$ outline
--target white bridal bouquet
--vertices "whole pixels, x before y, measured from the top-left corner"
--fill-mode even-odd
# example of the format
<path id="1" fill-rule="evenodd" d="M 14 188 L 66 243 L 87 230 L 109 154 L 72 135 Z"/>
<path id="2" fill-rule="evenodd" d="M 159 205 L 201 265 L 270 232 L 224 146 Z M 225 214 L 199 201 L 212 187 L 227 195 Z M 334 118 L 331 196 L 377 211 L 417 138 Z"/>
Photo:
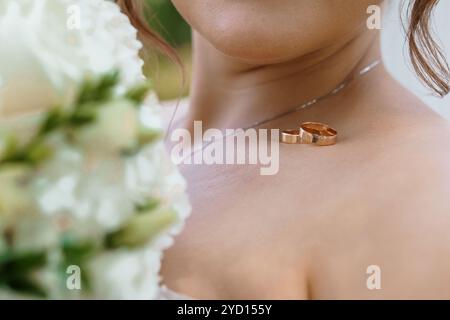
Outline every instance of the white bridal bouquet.
<path id="1" fill-rule="evenodd" d="M 141 71 L 143 63 L 138 54 L 141 47 L 136 31 L 114 2 L 103 0 L 1 0 L 0 8 L 0 298 L 38 298 L 153 299 L 158 296 L 160 283 L 159 272 L 163 250 L 171 245 L 173 236 L 179 232 L 190 211 L 184 181 L 166 153 L 162 140 L 162 122 L 158 103 Z"/>

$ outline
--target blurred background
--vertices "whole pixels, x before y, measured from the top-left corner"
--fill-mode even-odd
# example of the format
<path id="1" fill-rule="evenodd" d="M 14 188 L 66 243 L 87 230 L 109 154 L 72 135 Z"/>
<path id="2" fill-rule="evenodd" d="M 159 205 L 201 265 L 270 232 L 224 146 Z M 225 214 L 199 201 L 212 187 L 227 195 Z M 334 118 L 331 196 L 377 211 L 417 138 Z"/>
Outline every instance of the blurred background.
<path id="1" fill-rule="evenodd" d="M 177 99 L 187 95 L 189 88 L 189 81 L 191 69 L 191 32 L 189 27 L 173 6 L 170 0 L 146 0 L 150 6 L 152 13 L 148 20 L 151 26 L 161 34 L 179 53 L 184 65 L 186 73 L 186 83 L 182 84 L 182 78 L 179 67 L 168 59 L 156 52 L 151 55 L 146 67 L 146 73 L 155 80 L 158 93 L 161 100 L 168 100 Z M 410 64 L 403 30 L 399 12 L 400 0 L 388 2 L 388 7 L 383 17 L 382 45 L 384 62 L 387 68 L 395 78 L 408 88 L 432 108 L 450 120 L 450 96 L 440 99 L 432 95 L 421 83 L 417 78 Z M 433 23 L 436 34 L 450 62 L 450 37 L 447 32 L 450 28 L 450 20 L 448 16 L 450 9 L 450 1 L 441 1 L 434 13 Z"/>
<path id="2" fill-rule="evenodd" d="M 146 0 L 153 13 L 148 17 L 149 23 L 153 29 L 166 39 L 166 41 L 176 49 L 183 63 L 185 69 L 186 75 L 185 83 L 183 83 L 183 78 L 179 67 L 169 59 L 162 55 L 155 52 L 151 52 L 145 68 L 145 73 L 155 80 L 156 89 L 161 100 L 169 100 L 176 99 L 188 95 L 191 66 L 191 31 L 189 26 L 178 13 L 172 4 L 170 0 Z"/>

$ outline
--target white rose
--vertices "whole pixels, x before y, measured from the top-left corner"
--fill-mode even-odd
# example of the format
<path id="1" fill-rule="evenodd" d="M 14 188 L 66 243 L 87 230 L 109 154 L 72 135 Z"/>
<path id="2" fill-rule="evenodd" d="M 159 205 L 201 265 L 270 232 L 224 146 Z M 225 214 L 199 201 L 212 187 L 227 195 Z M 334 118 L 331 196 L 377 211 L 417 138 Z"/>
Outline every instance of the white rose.
<path id="1" fill-rule="evenodd" d="M 136 38 L 136 31 L 114 3 L 102 0 L 1 0 L 0 5 L 0 116 L 28 113 L 46 109 L 73 96 L 76 85 L 88 74 L 101 74 L 116 69 L 121 72 L 124 87 L 139 81 L 143 78 L 141 71 L 142 62 L 138 55 L 141 45 Z"/>
<path id="2" fill-rule="evenodd" d="M 10 220 L 18 235 L 17 250 L 53 247 L 61 232 L 71 229 L 77 237 L 100 243 L 106 234 L 120 229 L 134 217 L 136 204 L 149 198 L 161 201 L 161 205 L 173 209 L 172 216 L 178 222 L 169 226 L 169 221 L 146 221 L 159 233 L 152 243 L 135 249 L 124 248 L 97 253 L 87 266 L 92 276 L 92 297 L 108 299 L 150 299 L 156 297 L 160 280 L 159 273 L 163 250 L 173 243 L 173 236 L 179 233 L 190 211 L 185 182 L 168 156 L 161 140 L 162 129 L 161 112 L 155 96 L 151 96 L 139 110 L 127 100 L 111 102 L 100 108 L 95 126 L 82 128 L 81 135 L 75 134 L 68 145 L 59 131 L 47 141 L 54 151 L 53 157 L 41 163 L 38 170 L 33 172 L 27 188 L 23 189 L 22 178 L 28 174 L 22 168 L 4 167 L 0 168 L 0 228 L 4 227 L 5 218 L 21 212 L 31 200 L 29 212 L 34 219 Z M 122 76 L 118 94 L 142 80 L 142 61 L 138 55 L 141 45 L 136 38 L 136 31 L 112 1 L 96 0 L 0 0 L 0 153 L 5 151 L 9 134 L 14 133 L 20 145 L 35 134 L 35 124 L 22 122 L 25 113 L 38 114 L 43 110 L 71 99 L 83 79 L 118 70 Z M 48 274 L 40 279 L 47 287 L 52 287 L 58 274 L 53 267 L 58 256 L 53 254 L 46 268 Z M 136 135 L 142 144 L 148 144 L 139 153 L 121 158 L 117 152 L 136 143 Z M 24 130 L 14 124 L 12 129 L 3 124 L 4 119 L 18 119 Z M 74 28 L 68 28 L 68 22 L 75 22 Z M 65 293 L 57 293 L 55 297 L 62 297 Z M 76 26 L 78 11 L 80 24 Z M 140 227 L 137 222 L 133 227 Z"/>
<path id="3" fill-rule="evenodd" d="M 159 272 L 162 253 L 148 248 L 132 250 L 119 250 L 106 252 L 93 259 L 89 265 L 89 278 L 92 282 L 93 296 L 105 299 L 131 299 L 142 300 L 155 299 L 157 295 L 160 281 Z"/>
<path id="4" fill-rule="evenodd" d="M 112 155 L 116 156 L 122 151 L 133 146 L 137 137 L 139 129 L 139 124 L 138 111 L 134 104 L 128 100 L 116 100 L 107 103 L 106 105 L 96 107 L 98 110 L 96 120 L 93 124 L 79 130 L 76 136 L 77 141 L 82 148 L 90 155 L 94 154 L 103 156 Z"/>

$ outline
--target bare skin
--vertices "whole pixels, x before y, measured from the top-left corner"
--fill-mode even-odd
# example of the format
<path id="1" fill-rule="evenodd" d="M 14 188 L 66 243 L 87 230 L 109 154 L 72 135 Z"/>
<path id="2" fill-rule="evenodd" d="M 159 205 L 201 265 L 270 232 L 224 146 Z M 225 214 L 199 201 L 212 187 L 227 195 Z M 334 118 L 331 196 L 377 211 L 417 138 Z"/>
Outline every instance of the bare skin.
<path id="1" fill-rule="evenodd" d="M 318 121 L 330 124 L 339 131 L 339 143 L 332 147 L 321 147 L 282 145 L 280 151 L 280 172 L 273 176 L 260 176 L 256 166 L 185 166 L 181 168 L 188 181 L 193 210 L 192 217 L 172 248 L 166 254 L 163 265 L 164 282 L 169 288 L 195 298 L 216 299 L 337 299 L 450 298 L 450 162 L 450 125 L 403 88 L 381 67 L 360 79 L 340 94 L 304 110 L 267 124 L 267 128 L 292 128 L 302 121 Z M 181 0 L 176 0 L 175 4 L 199 32 L 195 32 L 195 58 L 194 83 L 189 109 L 176 125 L 191 128 L 192 120 L 203 120 L 204 127 L 229 128 L 244 126 L 278 113 L 331 90 L 348 75 L 379 57 L 378 34 L 357 26 L 364 23 L 362 14 L 360 23 L 351 25 L 338 36 L 317 35 L 320 39 L 305 39 L 306 48 L 289 48 L 280 53 L 278 48 L 262 47 L 259 51 L 241 43 L 221 43 L 219 35 L 202 31 L 206 18 L 194 20 Z M 368 290 L 366 268 L 371 265 L 379 265 L 382 271 L 382 290 Z M 248 1 L 263 11 L 270 0 Z M 349 5 L 347 15 L 357 17 L 361 8 Z M 196 5 L 206 2 L 192 0 L 192 10 L 199 9 Z M 217 6 L 226 6 L 233 1 L 221 0 Z M 317 1 L 319 9 L 326 2 Z"/>

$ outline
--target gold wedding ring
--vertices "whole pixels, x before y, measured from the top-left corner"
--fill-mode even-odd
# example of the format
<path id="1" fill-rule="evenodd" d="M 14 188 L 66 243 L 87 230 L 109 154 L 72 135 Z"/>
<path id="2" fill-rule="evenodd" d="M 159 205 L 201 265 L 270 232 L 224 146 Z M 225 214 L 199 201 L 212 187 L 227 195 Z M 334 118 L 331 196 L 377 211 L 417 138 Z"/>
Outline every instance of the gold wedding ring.
<path id="1" fill-rule="evenodd" d="M 291 144 L 311 144 L 319 146 L 328 146 L 336 144 L 337 140 L 337 131 L 325 124 L 316 122 L 306 122 L 301 124 L 300 129 L 285 130 L 281 132 L 280 139 L 282 143 Z"/>
<path id="2" fill-rule="evenodd" d="M 280 140 L 282 143 L 289 144 L 301 144 L 300 131 L 299 129 L 294 129 L 290 130 L 285 130 L 281 131 L 281 135 Z"/>
<path id="3" fill-rule="evenodd" d="M 310 144 L 314 144 L 320 146 L 327 146 L 336 144 L 337 140 L 337 131 L 325 124 L 320 123 L 316 122 L 306 122 L 301 125 L 300 130 L 300 138 L 303 143 Z"/>

